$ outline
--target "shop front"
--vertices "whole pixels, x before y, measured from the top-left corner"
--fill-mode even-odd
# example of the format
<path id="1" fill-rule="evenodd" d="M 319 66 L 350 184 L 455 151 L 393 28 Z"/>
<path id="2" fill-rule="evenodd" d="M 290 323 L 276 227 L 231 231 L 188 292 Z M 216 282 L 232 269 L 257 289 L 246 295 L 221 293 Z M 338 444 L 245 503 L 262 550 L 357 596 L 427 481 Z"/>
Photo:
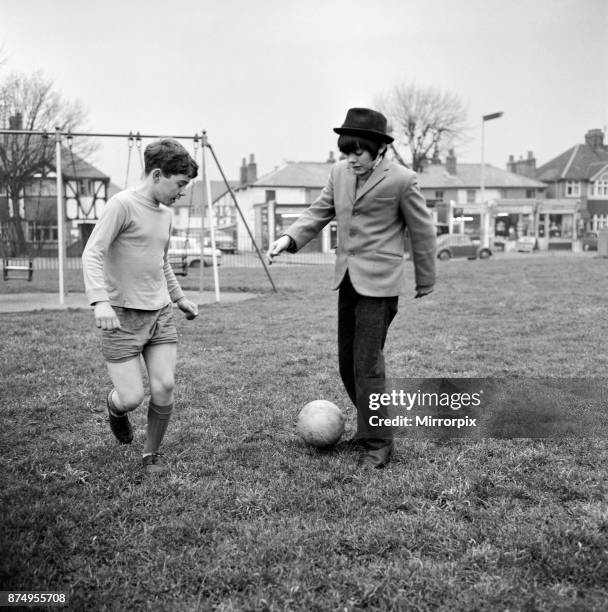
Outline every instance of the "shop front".
<path id="1" fill-rule="evenodd" d="M 494 232 L 493 241 L 494 249 L 507 252 L 520 250 L 522 244 L 527 244 L 530 237 L 535 237 L 535 216 L 536 200 L 510 200 L 504 199 L 496 201 L 493 207 L 493 222 L 491 226 Z"/>
<path id="2" fill-rule="evenodd" d="M 579 250 L 579 230 L 582 217 L 579 200 L 549 200 L 539 201 L 536 214 L 537 222 L 537 241 L 539 250 Z"/>
<path id="3" fill-rule="evenodd" d="M 543 251 L 552 250 L 577 250 L 579 246 L 579 230 L 582 219 L 580 211 L 580 204 L 578 200 L 513 200 L 503 199 L 496 201 L 492 207 L 493 211 L 493 242 L 495 250 L 514 251 L 521 250 L 520 245 L 529 245 L 533 238 L 535 249 Z"/>

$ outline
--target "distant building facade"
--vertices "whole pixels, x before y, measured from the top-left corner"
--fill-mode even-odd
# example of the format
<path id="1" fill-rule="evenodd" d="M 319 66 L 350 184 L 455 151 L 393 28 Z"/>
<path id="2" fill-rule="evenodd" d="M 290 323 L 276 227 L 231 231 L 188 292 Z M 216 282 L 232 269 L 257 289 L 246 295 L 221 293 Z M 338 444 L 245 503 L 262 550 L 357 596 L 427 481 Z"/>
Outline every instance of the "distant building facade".
<path id="1" fill-rule="evenodd" d="M 206 196 L 204 192 L 206 188 L 203 180 L 199 179 L 191 182 L 188 186 L 184 197 L 176 201 L 172 207 L 174 215 L 172 234 L 186 237 L 195 237 L 198 241 L 204 231 L 204 243 L 207 247 L 210 243 L 210 227 L 209 210 L 205 208 Z M 240 184 L 236 181 L 228 181 L 228 185 L 223 181 L 209 181 L 212 205 L 212 218 L 217 246 L 223 250 L 230 252 L 236 250 L 237 212 L 230 195 L 230 190 L 235 188 Z"/>
<path id="2" fill-rule="evenodd" d="M 326 162 L 289 162 L 258 178 L 255 157 L 251 155 L 248 162 L 244 158 L 241 165 L 239 184 L 234 190 L 239 206 L 259 248 L 265 250 L 274 239 L 282 234 L 287 227 L 319 196 L 329 177 L 331 166 L 337 161 L 331 152 Z M 237 247 L 239 251 L 253 251 L 254 247 L 246 227 L 241 218 L 236 213 L 230 194 L 225 194 L 215 202 L 219 227 L 225 226 L 232 222 L 235 222 Z M 321 233 L 304 248 L 305 251 L 329 252 L 336 244 L 336 233 L 335 222 L 331 222 Z"/>
<path id="3" fill-rule="evenodd" d="M 574 145 L 537 169 L 536 178 L 547 184 L 547 194 L 549 198 L 579 203 L 582 225 L 586 229 L 596 230 L 608 227 L 608 147 L 605 142 L 605 132 L 600 129 L 589 129 L 585 135 L 584 143 Z"/>
<path id="4" fill-rule="evenodd" d="M 561 172 L 563 186 L 543 180 L 550 163 L 538 169 L 532 152 L 516 161 L 511 155 L 504 170 L 485 163 L 484 178 L 484 203 L 481 192 L 481 163 L 458 163 L 453 150 L 449 151 L 443 163 L 437 158 L 418 173 L 418 183 L 440 231 L 462 233 L 480 237 L 485 214 L 490 214 L 490 240 L 496 249 L 515 250 L 522 239 L 532 243 L 540 250 L 577 248 L 586 216 L 593 227 L 608 226 L 608 158 L 603 162 L 603 140 L 596 137 L 587 145 L 596 150 L 586 172 L 586 187 L 573 188 L 569 183 L 571 174 Z M 233 189 L 243 215 L 259 248 L 264 249 L 290 225 L 320 194 L 328 179 L 331 167 L 337 160 L 331 152 L 326 162 L 288 162 L 258 178 L 254 155 L 242 160 L 238 182 Z M 231 230 L 238 251 L 252 251 L 254 247 L 246 227 L 236 210 L 230 194 L 226 191 L 214 197 L 216 227 Z M 336 223 L 331 221 L 305 249 L 309 251 L 329 252 L 336 247 Z M 577 159 L 572 149 L 567 158 Z"/>
<path id="5" fill-rule="evenodd" d="M 517 161 L 510 157 L 505 171 L 488 164 L 484 165 L 484 204 L 481 192 L 481 163 L 458 163 L 454 151 L 450 149 L 443 165 L 438 159 L 426 166 L 419 174 L 419 184 L 428 204 L 433 208 L 437 223 L 441 230 L 452 233 L 464 233 L 480 238 L 485 215 L 490 214 L 490 242 L 497 249 L 516 250 L 521 239 L 533 239 L 538 249 L 561 248 L 571 248 L 577 220 L 577 208 L 570 202 L 549 201 L 546 197 L 546 184 L 535 177 L 536 165 L 532 152 L 528 152 L 528 158 Z M 551 217 L 558 213 L 564 228 L 564 239 L 554 236 L 550 245 L 548 240 Z"/>
<path id="6" fill-rule="evenodd" d="M 57 184 L 53 144 L 50 144 L 43 164 L 26 181 L 22 191 L 17 198 L 10 197 L 7 185 L 0 180 L 0 231 L 3 250 L 9 253 L 24 247 L 31 256 L 57 256 L 58 243 Z M 64 219 L 58 221 L 64 225 L 67 255 L 80 256 L 104 205 L 112 194 L 111 178 L 66 147 L 61 147 L 62 186 L 64 209 Z M 20 245 L 19 234 L 25 239 L 25 243 Z"/>

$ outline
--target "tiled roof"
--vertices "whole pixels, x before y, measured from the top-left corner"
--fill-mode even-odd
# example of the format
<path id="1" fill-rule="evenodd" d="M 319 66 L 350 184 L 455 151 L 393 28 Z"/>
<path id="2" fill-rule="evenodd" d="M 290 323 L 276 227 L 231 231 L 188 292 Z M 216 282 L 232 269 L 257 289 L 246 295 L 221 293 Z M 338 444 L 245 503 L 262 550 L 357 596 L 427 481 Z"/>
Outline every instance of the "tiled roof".
<path id="1" fill-rule="evenodd" d="M 72 155 L 68 149 L 62 147 L 61 154 L 61 158 L 62 172 L 63 176 L 69 179 L 78 178 L 101 179 L 109 179 L 110 177 L 76 154 Z M 50 161 L 54 169 L 55 165 L 54 156 Z"/>
<path id="2" fill-rule="evenodd" d="M 599 168 L 596 164 L 608 162 L 608 148 L 594 148 L 586 144 L 580 144 L 572 147 L 548 162 L 537 169 L 537 179 L 549 182 L 560 180 L 587 180 L 597 172 Z"/>
<path id="3" fill-rule="evenodd" d="M 289 187 L 322 188 L 326 185 L 332 163 L 318 162 L 290 162 L 261 177 L 252 185 L 256 187 Z M 456 176 L 449 175 L 443 165 L 429 165 L 419 176 L 419 183 L 422 188 L 476 188 L 480 186 L 481 164 L 458 163 Z M 536 188 L 541 189 L 545 187 L 544 183 L 485 164 L 485 187 L 490 188 Z"/>
<path id="4" fill-rule="evenodd" d="M 594 163 L 589 166 L 589 174 L 588 178 L 594 181 L 596 176 L 601 174 L 607 170 L 608 170 L 608 161 L 598 162 Z"/>
<path id="5" fill-rule="evenodd" d="M 442 164 L 432 164 L 426 167 L 423 171 L 418 173 L 419 186 L 423 189 L 454 189 L 479 188 L 481 184 L 481 164 L 473 163 L 460 163 L 456 164 L 456 175 L 450 175 Z M 541 189 L 547 186 L 539 181 L 485 164 L 485 188 L 532 188 Z"/>
<path id="6" fill-rule="evenodd" d="M 326 185 L 329 175 L 331 167 L 334 163 L 316 162 L 289 162 L 284 165 L 260 177 L 253 185 L 256 187 L 293 187 L 316 188 L 322 188 Z"/>
<path id="7" fill-rule="evenodd" d="M 77 154 L 72 152 L 68 147 L 61 146 L 61 157 L 62 175 L 67 179 L 81 178 L 82 179 L 97 179 L 108 180 L 110 177 Z M 55 149 L 54 140 L 51 133 L 45 142 L 42 136 L 32 136 L 30 141 L 31 146 L 42 147 L 40 154 L 45 166 L 54 172 L 56 168 Z"/>

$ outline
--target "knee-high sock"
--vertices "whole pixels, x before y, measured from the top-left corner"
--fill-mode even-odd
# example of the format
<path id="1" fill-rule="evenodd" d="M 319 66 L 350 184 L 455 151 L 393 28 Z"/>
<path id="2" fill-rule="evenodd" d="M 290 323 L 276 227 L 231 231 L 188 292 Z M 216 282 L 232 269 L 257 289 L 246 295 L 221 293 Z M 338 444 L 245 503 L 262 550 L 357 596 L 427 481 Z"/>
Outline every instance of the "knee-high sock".
<path id="1" fill-rule="evenodd" d="M 150 401 L 148 409 L 147 433 L 143 451 L 144 455 L 158 452 L 166 431 L 170 418 L 173 407 L 173 404 L 165 406 L 159 406 L 154 404 Z"/>

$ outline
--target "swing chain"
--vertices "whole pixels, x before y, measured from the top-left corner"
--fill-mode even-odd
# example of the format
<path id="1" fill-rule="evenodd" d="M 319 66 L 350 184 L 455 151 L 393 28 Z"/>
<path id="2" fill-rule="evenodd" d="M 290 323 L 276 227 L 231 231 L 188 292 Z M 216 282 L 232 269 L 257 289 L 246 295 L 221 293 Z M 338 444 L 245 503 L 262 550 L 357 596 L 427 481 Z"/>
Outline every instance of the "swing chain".
<path id="1" fill-rule="evenodd" d="M 143 173 L 144 168 L 144 164 L 142 154 L 142 140 L 139 130 L 136 134 L 135 143 L 136 143 L 136 147 L 138 151 L 138 155 L 140 164 L 140 169 Z"/>
<path id="2" fill-rule="evenodd" d="M 82 209 L 81 203 L 80 196 L 79 178 L 76 169 L 75 160 L 73 152 L 73 139 L 72 135 L 70 131 L 67 132 L 66 138 L 70 155 L 72 168 L 73 178 L 75 186 L 74 191 L 74 197 L 76 201 L 77 210 L 77 214 L 76 218 L 78 218 L 79 214 Z M 67 217 L 67 211 L 66 214 Z"/>
<path id="3" fill-rule="evenodd" d="M 128 185 L 129 176 L 130 170 L 131 156 L 134 143 L 134 139 L 133 132 L 130 130 L 128 138 L 128 152 L 126 172 L 124 187 L 126 189 Z"/>

